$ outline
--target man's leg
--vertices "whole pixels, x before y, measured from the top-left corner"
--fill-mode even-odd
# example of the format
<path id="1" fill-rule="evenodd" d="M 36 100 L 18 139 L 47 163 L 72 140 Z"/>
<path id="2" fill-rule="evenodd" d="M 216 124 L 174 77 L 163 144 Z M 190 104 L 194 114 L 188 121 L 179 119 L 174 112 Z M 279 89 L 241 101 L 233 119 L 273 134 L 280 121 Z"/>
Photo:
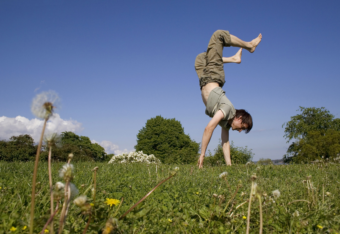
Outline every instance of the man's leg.
<path id="1" fill-rule="evenodd" d="M 242 49 L 241 47 L 239 50 L 234 56 L 230 57 L 223 57 L 222 59 L 223 63 L 235 63 L 239 64 L 241 63 Z"/>
<path id="2" fill-rule="evenodd" d="M 262 34 L 259 34 L 258 37 L 249 42 L 246 42 L 240 39 L 233 35 L 230 35 L 230 45 L 234 47 L 238 47 L 243 48 L 247 50 L 252 53 L 254 52 L 257 46 L 261 41 L 262 37 Z"/>

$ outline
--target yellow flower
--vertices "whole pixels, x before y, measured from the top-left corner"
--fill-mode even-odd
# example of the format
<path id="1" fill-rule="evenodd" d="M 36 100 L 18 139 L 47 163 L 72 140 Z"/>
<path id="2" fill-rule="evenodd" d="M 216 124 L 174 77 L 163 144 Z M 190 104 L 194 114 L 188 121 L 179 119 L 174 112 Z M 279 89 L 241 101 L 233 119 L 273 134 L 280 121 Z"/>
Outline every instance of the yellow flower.
<path id="1" fill-rule="evenodd" d="M 106 198 L 106 199 L 105 203 L 111 207 L 113 206 L 111 205 L 115 205 L 115 206 L 121 203 L 120 202 L 120 201 L 116 199 L 114 199 Z"/>
<path id="2" fill-rule="evenodd" d="M 323 226 L 319 225 L 316 226 L 320 229 L 323 229 Z"/>
<path id="3" fill-rule="evenodd" d="M 168 220 L 171 224 L 172 223 L 172 219 L 169 218 Z"/>
<path id="4" fill-rule="evenodd" d="M 199 192 L 196 192 L 197 195 L 199 195 Z"/>
<path id="5" fill-rule="evenodd" d="M 50 230 L 46 229 L 45 228 L 44 233 L 49 233 L 49 231 Z"/>
<path id="6" fill-rule="evenodd" d="M 94 206 L 94 203 L 90 203 L 91 206 Z"/>
<path id="7" fill-rule="evenodd" d="M 245 216 L 242 217 L 244 220 L 248 218 Z"/>
<path id="8" fill-rule="evenodd" d="M 12 226 L 10 229 L 11 232 L 14 232 L 18 229 Z"/>
<path id="9" fill-rule="evenodd" d="M 24 230 L 28 229 L 27 228 L 27 226 L 25 226 L 21 229 Z"/>

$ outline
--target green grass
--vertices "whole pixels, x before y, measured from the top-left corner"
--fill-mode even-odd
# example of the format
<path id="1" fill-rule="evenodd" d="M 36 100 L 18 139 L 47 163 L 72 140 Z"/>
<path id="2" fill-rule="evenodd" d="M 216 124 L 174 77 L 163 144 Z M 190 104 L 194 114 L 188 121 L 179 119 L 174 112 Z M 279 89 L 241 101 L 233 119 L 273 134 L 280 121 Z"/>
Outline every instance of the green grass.
<path id="1" fill-rule="evenodd" d="M 143 202 L 118 223 L 117 233 L 245 233 L 247 220 L 242 216 L 247 216 L 248 208 L 248 202 L 236 210 L 236 207 L 249 199 L 251 184 L 250 176 L 256 173 L 257 190 L 263 201 L 263 233 L 340 233 L 340 205 L 339 196 L 340 178 L 339 165 L 333 164 L 323 164 L 319 165 L 298 165 L 278 166 L 234 165 L 230 167 L 208 167 L 198 171 L 196 166 L 189 165 L 183 166 L 179 165 L 180 169 L 175 176 L 160 186 Z M 139 164 L 115 165 L 104 163 L 83 162 L 75 164 L 75 177 L 73 182 L 78 188 L 81 195 L 91 185 L 93 174 L 92 170 L 95 166 L 99 167 L 97 178 L 97 192 L 93 215 L 87 233 L 100 233 L 106 222 L 117 210 L 118 206 L 109 207 L 105 203 L 106 198 L 124 199 L 122 204 L 115 218 L 118 218 L 162 180 L 168 177 L 175 166 L 165 165 L 158 166 L 157 171 L 155 165 L 148 166 Z M 12 163 L 0 162 L 0 233 L 28 233 L 28 229 L 22 230 L 23 226 L 28 226 L 30 210 L 33 163 Z M 49 217 L 50 200 L 48 182 L 47 163 L 40 162 L 38 172 L 37 181 L 35 221 L 35 233 L 40 232 Z M 65 226 L 64 233 L 82 233 L 89 217 L 82 214 L 79 208 L 72 203 Z M 250 222 L 250 233 L 258 233 L 260 224 L 259 202 L 256 198 L 252 202 Z M 53 182 L 62 181 L 57 174 L 63 163 L 53 163 Z M 219 178 L 219 174 L 228 171 L 227 179 L 231 189 L 229 189 L 225 181 Z M 310 175 L 314 189 L 307 189 L 306 177 Z M 281 197 L 274 199 L 271 192 L 277 189 L 281 192 Z M 239 185 L 243 185 L 239 189 L 234 199 L 230 200 Z M 225 199 L 214 198 L 212 194 L 223 195 Z M 59 223 L 57 215 L 54 223 L 56 231 Z M 231 204 L 223 211 L 229 200 Z M 13 227 L 18 229 L 13 232 L 9 231 Z M 92 192 L 87 192 L 89 198 Z"/>

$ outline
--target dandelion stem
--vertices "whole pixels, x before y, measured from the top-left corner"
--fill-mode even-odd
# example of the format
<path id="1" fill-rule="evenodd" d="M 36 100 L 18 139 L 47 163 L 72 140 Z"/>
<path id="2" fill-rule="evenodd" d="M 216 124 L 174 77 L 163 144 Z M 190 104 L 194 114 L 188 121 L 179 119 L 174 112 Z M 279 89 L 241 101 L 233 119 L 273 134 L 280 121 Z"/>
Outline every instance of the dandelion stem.
<path id="1" fill-rule="evenodd" d="M 43 226 L 43 231 L 42 229 L 41 234 L 44 234 L 44 230 L 46 229 L 50 222 L 52 225 L 53 221 L 52 223 L 54 217 L 58 211 L 59 209 L 59 203 L 57 203 L 56 209 L 49 219 L 48 220 L 44 227 Z"/>
<path id="2" fill-rule="evenodd" d="M 127 211 L 118 219 L 121 220 L 123 218 L 131 211 L 139 204 L 143 201 L 156 189 L 162 184 L 174 176 L 175 174 L 172 175 L 162 181 L 158 184 L 150 191 L 141 199 Z"/>
<path id="3" fill-rule="evenodd" d="M 88 220 L 88 221 L 84 230 L 83 233 L 84 234 L 86 233 L 90 223 L 91 217 L 91 213 Z"/>
<path id="4" fill-rule="evenodd" d="M 259 202 L 260 216 L 260 227 L 259 234 L 262 234 L 263 230 L 263 222 L 262 209 L 261 196 L 262 195 L 258 194 L 257 195 Z"/>
<path id="5" fill-rule="evenodd" d="M 223 211 L 223 213 L 224 213 L 232 200 L 233 200 L 237 193 L 240 187 L 241 186 L 238 186 L 232 197 L 230 199 L 226 205 L 226 206 Z"/>
<path id="6" fill-rule="evenodd" d="M 65 190 L 65 195 L 64 202 L 61 213 L 60 217 L 59 226 L 59 232 L 57 233 L 61 234 L 64 226 L 64 224 L 66 213 L 66 208 L 68 205 L 68 196 L 69 198 L 68 193 L 70 193 L 71 192 L 69 187 L 69 180 L 66 181 Z"/>
<path id="7" fill-rule="evenodd" d="M 310 201 L 304 200 L 296 200 L 291 202 L 290 202 L 286 205 L 289 205 L 296 202 L 306 202 L 310 204 Z"/>
<path id="8" fill-rule="evenodd" d="M 322 202 L 324 205 L 324 195 L 325 197 L 324 188 L 324 183 L 323 185 L 323 198 Z"/>
<path id="9" fill-rule="evenodd" d="M 48 165 L 49 181 L 50 187 L 51 207 L 51 216 L 54 212 L 54 202 L 53 193 L 53 189 L 52 184 L 53 186 L 52 177 L 51 161 L 52 147 L 50 144 L 49 148 L 48 161 Z M 53 225 L 53 221 L 52 219 L 50 227 L 51 233 L 52 234 L 54 234 Z"/>
<path id="10" fill-rule="evenodd" d="M 223 178 L 226 182 L 227 184 L 229 190 L 230 188 L 230 186 L 226 178 L 227 177 L 223 177 Z"/>
<path id="11" fill-rule="evenodd" d="M 47 120 L 48 122 L 48 117 L 46 117 L 44 123 L 43 128 L 40 139 L 39 143 L 35 160 L 34 170 L 33 175 L 32 187 L 31 204 L 30 223 L 30 234 L 33 234 L 34 222 L 34 218 L 35 200 L 35 195 L 36 181 L 38 165 L 40 155 L 41 145 L 42 147 L 43 136 L 45 131 Z"/>
<path id="12" fill-rule="evenodd" d="M 115 217 L 116 216 L 124 200 L 123 196 L 118 207 L 114 215 L 112 216 Z"/>
<path id="13" fill-rule="evenodd" d="M 250 196 L 249 201 L 248 210 L 247 221 L 247 225 L 246 234 L 249 234 L 250 226 L 250 218 L 251 208 L 251 204 L 253 192 L 254 182 L 252 181 Z"/>

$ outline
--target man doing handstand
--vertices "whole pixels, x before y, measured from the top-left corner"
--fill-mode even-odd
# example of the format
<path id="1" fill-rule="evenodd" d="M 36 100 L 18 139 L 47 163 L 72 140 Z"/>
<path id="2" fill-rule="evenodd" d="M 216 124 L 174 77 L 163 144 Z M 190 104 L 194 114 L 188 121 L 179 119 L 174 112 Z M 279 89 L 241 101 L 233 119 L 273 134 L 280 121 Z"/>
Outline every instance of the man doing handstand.
<path id="1" fill-rule="evenodd" d="M 252 53 L 253 53 L 260 42 L 262 38 L 261 34 L 256 38 L 249 42 L 243 41 L 235 36 L 231 35 L 228 31 L 218 30 L 212 35 L 208 45 L 207 52 L 202 53 L 197 56 L 195 62 L 195 67 L 199 80 L 201 91 L 202 99 L 206 107 L 205 113 L 212 118 L 206 127 L 203 134 L 201 146 L 201 154 L 198 163 L 199 168 L 202 168 L 206 150 L 214 130 L 219 124 L 222 128 L 221 137 L 224 156 L 227 165 L 231 165 L 229 135 L 229 129 L 235 130 L 240 132 L 244 130 L 247 134 L 252 128 L 253 124 L 251 115 L 246 111 L 242 109 L 235 109 L 232 104 L 226 96 L 222 88 L 225 82 L 225 77 L 223 65 L 225 63 L 241 63 L 242 47 Z M 229 46 L 240 47 L 240 49 L 233 57 L 222 57 L 223 47 L 231 47 Z"/>

